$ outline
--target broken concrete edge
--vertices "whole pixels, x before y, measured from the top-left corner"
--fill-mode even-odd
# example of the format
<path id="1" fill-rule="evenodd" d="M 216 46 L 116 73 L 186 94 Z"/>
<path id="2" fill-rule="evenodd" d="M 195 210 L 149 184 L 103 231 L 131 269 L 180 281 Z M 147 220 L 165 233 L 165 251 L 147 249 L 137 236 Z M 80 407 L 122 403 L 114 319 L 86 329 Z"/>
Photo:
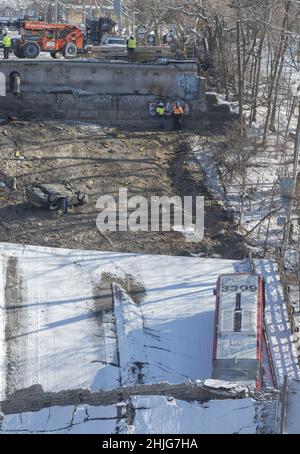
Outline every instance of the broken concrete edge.
<path id="1" fill-rule="evenodd" d="M 250 398 L 259 402 L 279 400 L 279 393 L 276 389 L 266 393 L 247 388 L 237 387 L 229 389 L 219 388 L 213 388 L 200 381 L 190 383 L 173 385 L 166 383 L 161 383 L 145 385 L 139 385 L 117 388 L 113 390 L 94 392 L 84 389 L 67 390 L 58 392 L 45 392 L 41 385 L 34 385 L 28 388 L 19 390 L 8 396 L 4 401 L 0 402 L 0 411 L 5 415 L 39 411 L 46 407 L 59 406 L 80 405 L 101 406 L 116 405 L 128 400 L 130 397 L 138 395 L 169 396 L 179 400 L 190 402 L 194 401 L 201 403 L 209 402 L 211 400 L 239 399 Z"/>
<path id="2" fill-rule="evenodd" d="M 233 104 L 228 101 L 226 101 L 222 98 L 222 94 L 214 92 L 206 92 L 205 95 L 205 100 L 207 105 L 207 109 L 208 111 L 224 113 L 225 114 L 229 114 L 233 113 Z"/>

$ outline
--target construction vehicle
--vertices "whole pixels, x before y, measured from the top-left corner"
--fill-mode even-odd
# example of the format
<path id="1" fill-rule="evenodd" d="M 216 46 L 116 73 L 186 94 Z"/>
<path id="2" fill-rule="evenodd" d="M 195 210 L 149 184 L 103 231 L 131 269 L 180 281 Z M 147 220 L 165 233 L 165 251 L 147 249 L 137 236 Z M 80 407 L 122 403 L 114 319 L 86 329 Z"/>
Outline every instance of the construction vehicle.
<path id="1" fill-rule="evenodd" d="M 88 40 L 89 43 L 95 45 L 99 45 L 104 35 L 113 34 L 114 28 L 116 24 L 111 18 L 107 17 L 101 17 L 96 19 L 86 19 L 86 24 Z"/>
<path id="2" fill-rule="evenodd" d="M 66 58 L 75 58 L 78 52 L 82 52 L 84 45 L 83 34 L 81 30 L 75 25 L 63 23 L 53 24 L 49 24 L 45 22 L 39 22 L 23 21 L 21 28 L 21 38 L 14 44 L 14 53 L 19 58 L 37 58 L 41 51 L 48 52 L 54 58 L 58 58 L 63 55 Z"/>

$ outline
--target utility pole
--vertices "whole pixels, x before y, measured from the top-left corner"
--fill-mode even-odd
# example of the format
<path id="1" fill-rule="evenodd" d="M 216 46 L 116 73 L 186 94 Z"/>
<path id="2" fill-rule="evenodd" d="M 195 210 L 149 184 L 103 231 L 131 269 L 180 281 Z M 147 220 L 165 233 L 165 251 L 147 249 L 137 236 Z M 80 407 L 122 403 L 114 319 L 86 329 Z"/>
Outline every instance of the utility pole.
<path id="1" fill-rule="evenodd" d="M 132 20 L 132 33 L 134 36 L 135 32 L 135 12 L 134 5 L 133 5 Z"/>
<path id="2" fill-rule="evenodd" d="M 280 425 L 280 434 L 283 434 L 284 432 L 285 421 L 286 413 L 287 398 L 288 388 L 288 378 L 286 374 L 284 377 L 284 381 L 282 386 L 280 396 L 281 406 Z"/>
<path id="3" fill-rule="evenodd" d="M 122 8 L 122 0 L 115 0 L 112 2 L 108 2 L 112 4 L 113 4 L 114 9 L 115 13 L 118 17 L 118 26 L 119 34 L 122 34 L 123 29 L 122 18 L 123 11 Z"/>
<path id="4" fill-rule="evenodd" d="M 123 30 L 122 17 L 122 0 L 120 0 L 119 15 L 118 14 L 119 21 L 118 28 L 119 30 L 119 34 L 122 34 Z"/>
<path id="5" fill-rule="evenodd" d="M 58 23 L 58 0 L 55 0 L 55 23 Z"/>
<path id="6" fill-rule="evenodd" d="M 244 70 L 242 62 L 241 49 L 241 21 L 240 10 L 238 7 L 238 15 L 236 23 L 237 29 L 236 43 L 237 47 L 238 70 L 238 81 L 239 103 L 239 112 L 240 130 L 241 138 L 243 138 L 244 132 L 244 119 L 243 115 L 244 95 L 244 81 L 243 70 Z"/>
<path id="7" fill-rule="evenodd" d="M 44 21 L 47 22 L 48 22 L 49 9 L 49 5 L 45 5 L 44 10 Z"/>

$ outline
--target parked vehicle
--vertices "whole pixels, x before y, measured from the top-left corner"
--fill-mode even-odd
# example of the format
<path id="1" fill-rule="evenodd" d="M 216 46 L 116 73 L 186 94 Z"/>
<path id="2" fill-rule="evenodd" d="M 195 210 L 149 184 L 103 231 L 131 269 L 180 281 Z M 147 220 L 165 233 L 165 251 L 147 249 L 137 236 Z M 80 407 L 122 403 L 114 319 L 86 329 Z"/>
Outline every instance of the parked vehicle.
<path id="1" fill-rule="evenodd" d="M 125 37 L 120 35 L 104 35 L 101 41 L 101 46 L 106 46 L 119 47 L 126 48 L 127 46 Z"/>

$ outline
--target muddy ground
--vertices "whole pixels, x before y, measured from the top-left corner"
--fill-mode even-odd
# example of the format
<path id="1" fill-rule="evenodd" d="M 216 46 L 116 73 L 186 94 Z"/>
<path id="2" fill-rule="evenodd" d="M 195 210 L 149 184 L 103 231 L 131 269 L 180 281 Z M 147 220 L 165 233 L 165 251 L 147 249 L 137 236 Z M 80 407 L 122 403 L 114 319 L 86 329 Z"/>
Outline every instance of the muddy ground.
<path id="1" fill-rule="evenodd" d="M 57 122 L 27 122 L 13 121 L 0 127 L 0 181 L 9 184 L 11 178 L 16 177 L 17 191 L 0 192 L 0 241 L 56 247 L 158 254 L 186 255 L 201 253 L 206 256 L 220 256 L 224 258 L 243 258 L 247 252 L 234 230 L 230 219 L 223 209 L 206 190 L 201 168 L 195 159 L 189 145 L 194 137 L 191 133 L 141 132 L 116 131 L 116 129 Z M 100 233 L 96 227 L 96 219 L 99 212 L 96 207 L 97 198 L 103 195 L 113 195 L 116 199 L 120 187 L 127 188 L 129 196 L 140 195 L 147 197 L 154 195 L 205 195 L 205 239 L 200 243 L 187 243 L 184 236 L 177 232 L 112 232 Z M 32 207 L 25 199 L 25 186 L 37 180 L 43 182 L 69 181 L 75 186 L 88 193 L 90 202 L 86 205 L 74 208 L 65 215 Z M 219 140 L 213 137 L 206 138 L 202 140 Z"/>

